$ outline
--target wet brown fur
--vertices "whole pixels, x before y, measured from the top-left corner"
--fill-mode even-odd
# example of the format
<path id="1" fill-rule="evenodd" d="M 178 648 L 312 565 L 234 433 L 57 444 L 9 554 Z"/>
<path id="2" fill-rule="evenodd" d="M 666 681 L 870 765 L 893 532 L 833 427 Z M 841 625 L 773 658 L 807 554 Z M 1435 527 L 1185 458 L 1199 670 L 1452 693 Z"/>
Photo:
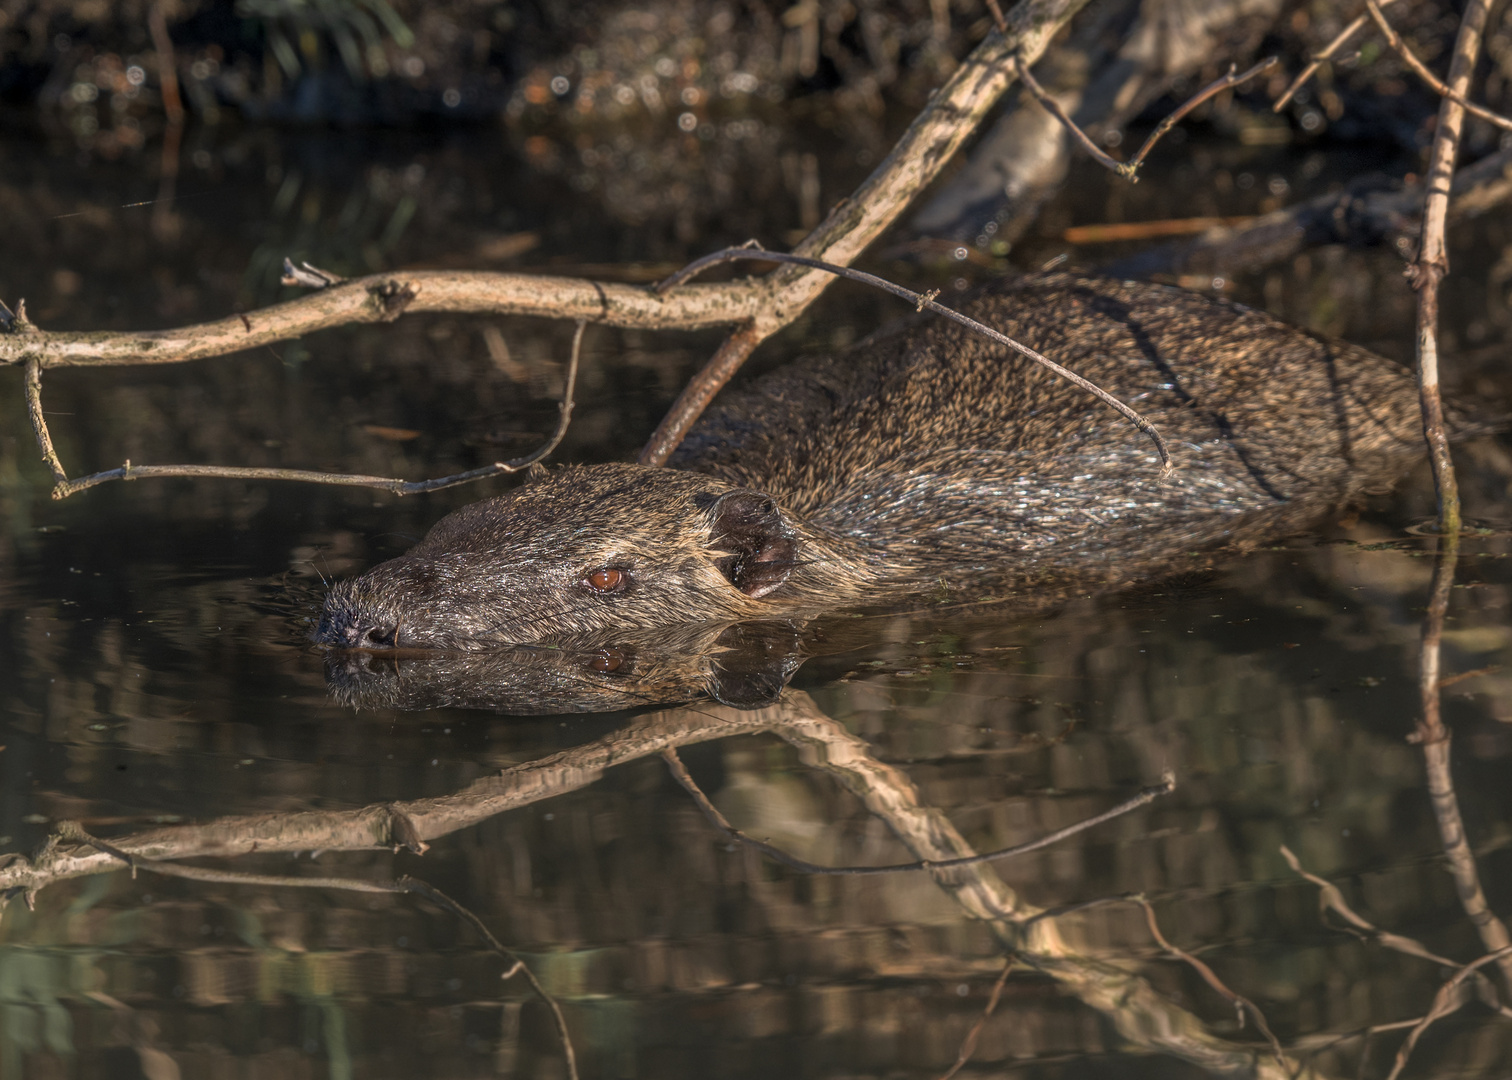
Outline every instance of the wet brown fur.
<path id="1" fill-rule="evenodd" d="M 332 644 L 467 647 L 619 627 L 764 618 L 939 592 L 970 598 L 1066 573 L 1111 582 L 1131 579 L 1194 547 L 1294 532 L 1368 489 L 1390 482 L 1422 449 L 1415 387 L 1408 371 L 1359 347 L 1310 335 L 1242 306 L 1160 286 L 1055 273 L 1003 281 L 969 297 L 962 310 L 1090 378 L 1153 420 L 1170 444 L 1176 470 L 1163 477 L 1151 443 L 1113 410 L 1050 372 L 955 324 L 932 318 L 877 336 L 835 357 L 790 365 L 727 397 L 697 426 L 666 469 L 610 465 L 558 469 L 506 496 L 473 504 L 443 519 L 414 550 L 332 590 L 317 638 Z M 606 566 L 622 570 L 631 584 L 610 596 L 593 590 L 588 577 Z"/>

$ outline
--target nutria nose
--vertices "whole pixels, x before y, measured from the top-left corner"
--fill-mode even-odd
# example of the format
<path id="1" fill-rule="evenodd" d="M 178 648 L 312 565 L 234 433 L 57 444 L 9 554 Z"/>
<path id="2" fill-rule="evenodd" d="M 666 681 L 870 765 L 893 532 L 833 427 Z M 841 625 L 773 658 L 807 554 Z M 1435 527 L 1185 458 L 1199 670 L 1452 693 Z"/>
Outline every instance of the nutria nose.
<path id="1" fill-rule="evenodd" d="M 349 648 L 391 648 L 397 645 L 397 626 L 393 621 L 377 619 L 371 613 L 350 609 L 340 609 L 324 612 L 315 634 L 315 640 L 319 643 Z"/>

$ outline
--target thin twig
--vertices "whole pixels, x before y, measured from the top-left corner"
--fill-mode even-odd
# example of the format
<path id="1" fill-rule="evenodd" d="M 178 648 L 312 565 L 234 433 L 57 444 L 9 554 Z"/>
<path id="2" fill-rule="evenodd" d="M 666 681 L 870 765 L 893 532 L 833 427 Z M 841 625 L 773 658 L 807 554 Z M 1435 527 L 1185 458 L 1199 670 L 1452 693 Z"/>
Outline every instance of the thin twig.
<path id="1" fill-rule="evenodd" d="M 575 1053 L 561 1008 L 518 954 L 500 942 L 473 912 L 426 882 L 409 875 L 390 881 L 374 881 L 329 877 L 297 877 L 248 873 L 179 865 L 133 855 L 91 835 L 74 821 L 58 822 L 54 835 L 61 839 L 88 845 L 123 862 L 131 869 L 133 879 L 139 869 L 165 876 L 216 883 L 277 887 L 320 888 L 367 893 L 405 894 L 421 896 L 469 924 L 491 950 L 511 962 L 503 977 L 522 974 L 536 994 L 550 1009 L 561 1041 L 569 1077 L 578 1080 Z"/>
<path id="2" fill-rule="evenodd" d="M 772 844 L 753 838 L 734 827 L 713 804 L 688 772 L 674 748 L 667 748 L 662 755 L 674 777 L 689 793 L 711 823 L 730 839 L 753 848 L 785 866 L 803 873 L 819 876 L 868 876 L 908 872 L 945 870 L 984 864 L 1029 853 L 1052 845 L 1071 836 L 1128 813 L 1175 790 L 1174 777 L 1168 774 L 1161 784 L 1146 788 L 1135 796 L 1109 810 L 1026 843 L 982 854 L 942 860 L 921 860 L 909 863 L 872 866 L 835 867 L 812 863 L 792 855 Z"/>
<path id="3" fill-rule="evenodd" d="M 1230 990 L 1210 967 L 1197 957 L 1173 945 L 1160 930 L 1153 907 L 1146 898 L 1140 897 L 1135 900 L 1144 908 L 1148 927 L 1154 940 L 1167 952 L 1191 966 L 1213 990 L 1230 1002 L 1234 1006 L 1238 1020 L 1242 1027 L 1246 1013 L 1269 1044 L 1275 1058 L 1283 1072 L 1288 1072 L 1289 1068 L 1285 1053 L 1279 1041 L 1270 1028 L 1261 1010 L 1249 999 Z"/>
<path id="4" fill-rule="evenodd" d="M 1308 63 L 1273 105 L 1273 111 L 1279 113 L 1300 90 L 1316 73 L 1323 63 L 1329 60 L 1371 20 L 1367 13 L 1362 13 L 1349 22 L 1322 50 L 1314 54 Z M 1396 0 L 1381 0 L 1380 6 L 1384 8 L 1396 2 Z"/>
<path id="5" fill-rule="evenodd" d="M 1368 12 L 1392 50 L 1437 94 L 1472 114 L 1504 130 L 1512 130 L 1512 120 L 1468 100 L 1469 79 L 1467 74 L 1463 81 L 1456 79 L 1453 65 L 1447 85 L 1429 70 L 1386 20 L 1382 10 L 1383 5 L 1376 0 L 1365 0 Z M 1461 25 L 1462 35 L 1471 10 L 1467 6 L 1465 19 Z M 1457 43 L 1455 57 L 1456 64 L 1460 55 Z M 1440 123 L 1445 117 L 1441 110 Z"/>
<path id="6" fill-rule="evenodd" d="M 1121 163 L 1106 153 L 1081 129 L 1053 96 L 1034 79 L 1022 57 L 1015 57 L 1016 71 L 1025 86 L 1042 106 L 1053 115 L 1097 162 L 1125 179 L 1136 183 L 1138 171 L 1158 141 L 1194 109 L 1224 90 L 1244 83 L 1279 63 L 1278 56 L 1261 61 L 1241 74 L 1236 74 L 1236 66 L 1232 65 L 1226 74 L 1205 87 L 1166 117 L 1148 137 L 1136 155 L 1127 162 Z"/>
<path id="7" fill-rule="evenodd" d="M 1015 958 L 1010 956 L 1006 961 L 993 987 L 983 1011 L 964 1038 L 955 1063 L 938 1080 L 951 1080 L 968 1063 L 975 1052 L 981 1032 L 998 1005 L 1006 981 L 1015 965 Z"/>
<path id="8" fill-rule="evenodd" d="M 489 477 L 518 472 L 546 458 L 564 438 L 575 404 L 575 386 L 587 321 L 579 319 L 576 325 L 556 430 L 545 444 L 526 456 L 438 478 L 418 481 L 296 469 L 185 465 L 132 465 L 128 460 L 122 467 L 68 480 L 52 449 L 40 408 L 40 374 L 35 360 L 28 361 L 28 402 L 40 446 L 54 473 L 53 499 L 60 499 L 109 481 L 170 477 L 203 477 L 300 481 L 339 486 L 356 486 L 386 491 L 400 496 L 433 491 Z"/>
<path id="9" fill-rule="evenodd" d="M 1139 168 L 1156 143 L 1189 113 L 1212 97 L 1226 89 L 1239 86 L 1279 63 L 1279 57 L 1271 57 L 1258 63 L 1242 73 L 1235 75 L 1232 64 L 1229 72 L 1204 88 L 1165 118 L 1150 135 L 1135 156 L 1127 164 L 1126 168 L 1132 171 Z"/>
<path id="10" fill-rule="evenodd" d="M 1016 351 L 1025 357 L 1047 368 L 1097 397 L 1123 415 L 1151 439 L 1161 460 L 1163 474 L 1169 473 L 1173 466 L 1166 443 L 1156 427 L 1133 409 L 1089 380 L 992 328 L 935 301 L 932 294 L 920 294 L 875 275 L 798 254 L 770 252 L 748 246 L 724 249 L 696 260 L 652 288 L 654 292 L 661 293 L 677 287 L 704 270 L 726 262 L 748 260 L 794 264 L 812 268 L 872 286 L 907 300 L 919 310 L 927 310 L 945 317 Z M 643 451 L 642 460 L 645 464 L 647 454 Z"/>
<path id="11" fill-rule="evenodd" d="M 27 360 L 25 368 L 25 390 L 29 417 L 44 460 L 52 473 L 55 483 L 67 483 L 67 476 L 55 451 L 46 422 L 40 395 L 41 364 L 33 357 Z"/>
<path id="12" fill-rule="evenodd" d="M 1493 962 L 1500 962 L 1512 957 L 1512 944 L 1493 952 L 1489 953 L 1464 966 L 1440 987 L 1428 1012 L 1411 1031 L 1399 1050 L 1388 1080 L 1397 1080 L 1422 1034 L 1437 1020 L 1456 1011 L 1463 1003 L 1458 997 L 1457 991 L 1462 984 L 1481 967 Z"/>

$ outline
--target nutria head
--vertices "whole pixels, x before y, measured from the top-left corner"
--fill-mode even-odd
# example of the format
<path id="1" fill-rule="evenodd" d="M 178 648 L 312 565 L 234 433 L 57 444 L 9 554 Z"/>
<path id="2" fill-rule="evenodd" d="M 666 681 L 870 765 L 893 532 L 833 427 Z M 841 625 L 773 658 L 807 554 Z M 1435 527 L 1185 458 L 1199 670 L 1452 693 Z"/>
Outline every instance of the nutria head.
<path id="1" fill-rule="evenodd" d="M 473 504 L 444 517 L 414 549 L 330 590 L 315 637 L 318 643 L 351 648 L 476 648 L 543 641 L 602 630 L 655 627 L 709 620 L 735 621 L 766 616 L 813 590 L 829 588 L 831 548 L 765 494 L 694 473 L 617 464 L 557 469 L 505 496 Z"/>

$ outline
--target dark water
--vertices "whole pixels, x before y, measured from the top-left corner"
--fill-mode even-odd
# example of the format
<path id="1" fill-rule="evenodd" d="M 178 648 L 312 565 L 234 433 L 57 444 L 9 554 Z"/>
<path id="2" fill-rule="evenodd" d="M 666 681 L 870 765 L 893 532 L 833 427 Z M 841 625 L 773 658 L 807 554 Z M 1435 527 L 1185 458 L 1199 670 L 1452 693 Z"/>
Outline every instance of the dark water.
<path id="1" fill-rule="evenodd" d="M 29 854 L 65 819 L 107 839 L 177 824 L 224 844 L 288 830 L 293 812 L 325 812 L 328 831 L 379 820 L 362 842 L 186 861 L 254 874 L 384 881 L 413 874 L 462 903 L 528 964 L 563 1010 L 584 1077 L 934 1077 L 947 1070 L 987 1004 L 1012 932 L 979 916 L 1144 894 L 1167 937 L 1260 1007 L 1281 1043 L 1324 1075 L 1355 1075 L 1366 1028 L 1421 1017 L 1449 971 L 1343 930 L 1279 853 L 1284 844 L 1372 923 L 1462 963 L 1484 952 L 1446 871 L 1419 750 L 1405 741 L 1417 716 L 1416 651 L 1433 545 L 1409 530 L 1432 510 L 1423 474 L 1347 522 L 1252 553 L 1195 558 L 1188 573 L 1130 594 L 1076 599 L 1032 618 L 993 609 L 860 619 L 798 670 L 784 699 L 757 713 L 708 704 L 592 715 L 513 716 L 482 709 L 352 709 L 331 699 L 323 658 L 303 643 L 321 584 L 397 552 L 480 487 L 412 499 L 286 484 L 141 480 L 50 502 L 13 368 L 0 375 L 0 848 Z M 273 302 L 284 254 L 346 274 L 408 266 L 527 267 L 586 274 L 633 262 L 644 277 L 751 234 L 780 245 L 802 222 L 800 155 L 819 150 L 826 206 L 865 173 L 876 147 L 769 133 L 759 125 L 718 134 L 704 157 L 585 158 L 572 142 L 512 143 L 490 129 L 446 139 L 191 132 L 174 203 L 157 204 L 156 154 L 86 160 L 68 140 L 11 135 L 0 152 L 0 294 L 49 329 L 166 327 Z M 549 1012 L 458 917 L 418 897 L 110 872 L 56 881 L 0 918 L 0 1077 L 561 1077 L 562 1055 Z M 75 474 L 131 461 L 285 465 L 420 478 L 529 450 L 551 427 L 571 328 L 517 319 L 407 317 L 392 325 L 329 332 L 256 353 L 167 368 L 47 372 L 44 398 L 63 462 Z M 1275 1073 L 1263 1041 L 1199 975 L 1154 943 L 1140 907 L 1124 901 L 1037 923 L 963 1076 L 1201 1076 L 1194 1048 Z M 1488 440 L 1460 453 L 1470 513 L 1490 526 L 1466 548 L 1446 634 L 1446 673 L 1476 672 L 1445 690 L 1458 797 L 1491 908 L 1505 914 L 1512 891 L 1512 698 L 1507 444 Z M 1068 248 L 1057 237 L 1068 224 L 1252 211 L 1385 162 L 1190 144 L 1135 189 L 1084 170 L 1015 256 L 1031 266 Z M 1410 344 L 1412 300 L 1393 254 L 1326 249 L 1228 284 L 1230 295 L 1401 357 Z M 577 415 L 558 461 L 629 456 L 716 338 L 591 330 Z M 833 879 L 784 869 L 718 835 L 657 756 L 669 741 L 733 823 L 803 858 L 837 866 L 911 861 L 901 836 L 977 852 L 1018 844 L 1112 806 L 1173 772 L 1178 790 L 1127 816 L 990 870 Z M 1505 268 L 1512 214 L 1487 215 L 1456 234 L 1446 343 L 1470 395 L 1507 394 Z M 1512 1073 L 1512 1036 L 1483 1000 L 1470 1002 L 1423 1037 L 1409 1076 L 1497 1076 Z M 840 288 L 763 358 L 844 343 L 897 313 L 891 301 Z M 421 855 L 387 848 L 390 803 L 423 821 L 465 816 Z M 1362 1074 L 1385 1075 L 1403 1035 L 1374 1036 Z M 949 285 L 963 267 L 933 272 L 882 262 L 898 275 Z M 1179 1054 L 1158 1031 L 1191 1025 Z"/>

